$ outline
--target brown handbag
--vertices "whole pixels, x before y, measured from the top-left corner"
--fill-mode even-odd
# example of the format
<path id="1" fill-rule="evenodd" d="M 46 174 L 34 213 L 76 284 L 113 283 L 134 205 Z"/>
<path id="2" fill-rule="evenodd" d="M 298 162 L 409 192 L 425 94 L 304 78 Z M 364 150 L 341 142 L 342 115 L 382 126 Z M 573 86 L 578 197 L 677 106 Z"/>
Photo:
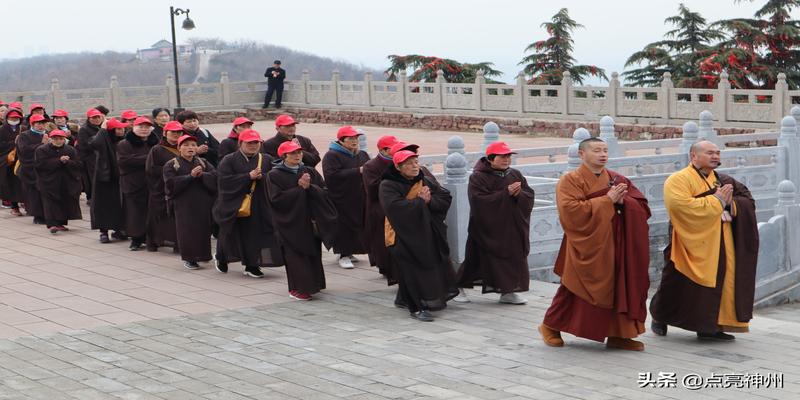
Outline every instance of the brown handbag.
<path id="1" fill-rule="evenodd" d="M 237 218 L 250 217 L 251 213 L 252 196 L 255 190 L 257 180 L 253 180 L 251 184 L 250 191 L 244 197 L 242 203 L 239 208 L 237 214 Z M 260 169 L 262 165 L 262 155 L 260 152 L 258 155 L 258 168 Z"/>

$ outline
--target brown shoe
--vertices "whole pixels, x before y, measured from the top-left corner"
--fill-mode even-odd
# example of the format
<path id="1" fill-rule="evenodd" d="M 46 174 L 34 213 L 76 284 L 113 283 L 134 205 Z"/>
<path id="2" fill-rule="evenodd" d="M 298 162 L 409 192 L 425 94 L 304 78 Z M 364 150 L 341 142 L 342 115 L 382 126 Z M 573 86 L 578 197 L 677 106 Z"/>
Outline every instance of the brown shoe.
<path id="1" fill-rule="evenodd" d="M 606 347 L 609 348 L 634 351 L 644 351 L 644 343 L 642 342 L 627 338 L 612 337 L 608 337 L 606 343 Z"/>
<path id="2" fill-rule="evenodd" d="M 552 329 L 542 324 L 538 328 L 539 333 L 540 333 L 545 344 L 552 347 L 563 347 L 564 343 L 559 331 Z"/>

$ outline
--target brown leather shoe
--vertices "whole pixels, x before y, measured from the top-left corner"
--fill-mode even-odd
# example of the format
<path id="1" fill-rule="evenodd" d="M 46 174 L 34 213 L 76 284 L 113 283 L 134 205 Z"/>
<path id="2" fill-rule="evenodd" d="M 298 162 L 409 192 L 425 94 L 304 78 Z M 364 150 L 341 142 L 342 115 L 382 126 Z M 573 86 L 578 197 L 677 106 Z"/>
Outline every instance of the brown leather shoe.
<path id="1" fill-rule="evenodd" d="M 606 348 L 612 348 L 624 350 L 637 351 L 644 351 L 644 343 L 642 342 L 627 338 L 612 337 L 608 337 L 606 343 Z"/>
<path id="2" fill-rule="evenodd" d="M 545 344 L 552 347 L 564 347 L 564 342 L 559 331 L 550 328 L 543 324 L 538 327 L 539 334 L 540 333 Z"/>

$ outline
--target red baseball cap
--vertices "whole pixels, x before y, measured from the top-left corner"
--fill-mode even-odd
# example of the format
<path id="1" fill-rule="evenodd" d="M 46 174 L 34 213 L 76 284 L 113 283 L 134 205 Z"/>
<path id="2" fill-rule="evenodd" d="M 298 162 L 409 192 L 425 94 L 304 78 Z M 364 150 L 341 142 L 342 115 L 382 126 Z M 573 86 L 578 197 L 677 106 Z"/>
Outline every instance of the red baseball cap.
<path id="1" fill-rule="evenodd" d="M 121 113 L 120 118 L 123 119 L 128 120 L 135 119 L 139 116 L 138 115 L 134 110 L 126 110 Z"/>
<path id="2" fill-rule="evenodd" d="M 8 107 L 17 109 L 22 110 L 23 106 L 24 105 L 20 102 L 11 102 Z"/>
<path id="3" fill-rule="evenodd" d="M 278 156 L 281 157 L 285 154 L 294 152 L 294 151 L 298 150 L 302 150 L 302 147 L 298 144 L 292 141 L 287 141 L 283 143 L 278 147 Z"/>
<path id="4" fill-rule="evenodd" d="M 152 121 L 148 118 L 144 116 L 143 116 L 136 118 L 134 122 L 133 123 L 134 126 L 144 124 L 153 125 Z"/>
<path id="5" fill-rule="evenodd" d="M 253 124 L 253 122 L 247 118 L 245 117 L 237 117 L 233 122 L 233 126 L 235 127 L 244 124 Z"/>
<path id="6" fill-rule="evenodd" d="M 185 134 L 186 135 L 182 135 L 178 140 L 177 145 L 179 146 L 186 141 L 193 141 L 197 142 L 197 138 L 191 135 Z"/>
<path id="7" fill-rule="evenodd" d="M 163 128 L 163 132 L 170 131 L 183 131 L 183 125 L 176 121 L 169 121 Z"/>
<path id="8" fill-rule="evenodd" d="M 68 117 L 68 113 L 64 110 L 60 109 L 57 110 L 56 109 L 52 115 L 54 117 L 63 117 L 67 118 Z"/>
<path id="9" fill-rule="evenodd" d="M 62 137 L 66 137 L 68 136 L 67 133 L 61 130 L 54 130 L 49 133 L 49 137 L 55 137 L 59 136 Z"/>
<path id="10" fill-rule="evenodd" d="M 398 143 L 398 139 L 394 136 L 390 135 L 386 135 L 379 138 L 378 143 L 377 141 L 377 146 L 379 150 L 382 150 L 386 148 L 390 148 L 396 144 Z"/>
<path id="11" fill-rule="evenodd" d="M 419 147 L 418 145 L 406 143 L 406 142 L 399 141 L 393 145 L 390 149 L 390 154 L 393 155 L 397 152 L 401 150 L 408 150 L 412 151 L 416 153 Z"/>
<path id="12" fill-rule="evenodd" d="M 29 119 L 30 124 L 32 124 L 36 122 L 46 121 L 46 118 L 42 115 L 32 115 Z"/>
<path id="13" fill-rule="evenodd" d="M 98 110 L 94 108 L 89 108 L 91 109 L 87 110 L 86 115 L 87 118 L 90 118 L 98 116 L 104 116 L 103 113 Z"/>
<path id="14" fill-rule="evenodd" d="M 485 153 L 487 156 L 492 154 L 498 155 L 517 154 L 511 150 L 506 143 L 502 142 L 493 142 L 487 146 Z"/>
<path id="15" fill-rule="evenodd" d="M 396 167 L 397 167 L 402 163 L 412 157 L 416 157 L 419 155 L 415 153 L 415 152 L 407 150 L 400 150 L 393 155 L 393 162 L 395 166 Z"/>
<path id="16" fill-rule="evenodd" d="M 239 134 L 238 139 L 239 142 L 251 142 L 256 141 L 260 142 L 262 141 L 259 133 L 256 131 L 252 129 L 247 129 Z"/>
<path id="17" fill-rule="evenodd" d="M 128 123 L 124 123 L 114 118 L 111 118 L 107 121 L 106 126 L 106 130 L 111 130 L 119 128 L 124 128 L 129 126 L 129 124 Z"/>
<path id="18" fill-rule="evenodd" d="M 19 118 L 22 118 L 23 116 L 21 112 L 15 109 L 12 109 L 7 113 L 6 118 L 10 118 L 15 116 Z"/>
<path id="19" fill-rule="evenodd" d="M 45 109 L 45 107 L 41 104 L 35 103 L 31 105 L 29 109 L 29 113 L 32 113 L 34 110 L 39 109 Z"/>
<path id="20" fill-rule="evenodd" d="M 356 136 L 361 135 L 354 127 L 350 126 L 345 126 L 340 128 L 337 132 L 337 139 L 340 140 L 346 137 L 352 137 Z"/>
<path id="21" fill-rule="evenodd" d="M 292 125 L 299 124 L 290 115 L 282 114 L 276 118 L 275 125 L 276 127 Z"/>

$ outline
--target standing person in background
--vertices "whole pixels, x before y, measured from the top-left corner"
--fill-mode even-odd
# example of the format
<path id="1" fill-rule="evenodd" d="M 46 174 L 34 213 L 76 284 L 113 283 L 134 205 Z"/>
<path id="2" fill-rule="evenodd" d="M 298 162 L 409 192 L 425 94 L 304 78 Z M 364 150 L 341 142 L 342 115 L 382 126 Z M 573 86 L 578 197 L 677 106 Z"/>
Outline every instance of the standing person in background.
<path id="1" fill-rule="evenodd" d="M 390 268 L 389 254 L 385 244 L 384 232 L 385 214 L 380 204 L 379 197 L 379 187 L 383 177 L 392 162 L 390 150 L 398 141 L 395 136 L 388 135 L 380 137 L 377 144 L 379 152 L 373 159 L 365 163 L 362 170 L 362 175 L 365 191 L 365 213 L 364 226 L 366 242 L 368 247 L 370 264 L 377 267 L 379 272 L 386 278 L 389 285 L 396 284 L 396 279 Z"/>
<path id="2" fill-rule="evenodd" d="M 0 129 L 0 198 L 8 202 L 11 209 L 10 213 L 14 216 L 24 216 L 19 208 L 19 203 L 23 201 L 23 193 L 22 184 L 19 177 L 15 173 L 15 166 L 18 159 L 16 140 L 20 132 L 21 122 L 23 115 L 18 109 L 9 109 L 4 116 L 4 121 Z"/>
<path id="3" fill-rule="evenodd" d="M 179 113 L 176 118 L 182 125 L 185 133 L 194 137 L 197 144 L 196 154 L 210 163 L 216 168 L 219 160 L 219 141 L 206 129 L 200 127 L 198 115 L 194 111 L 186 110 Z"/>
<path id="4" fill-rule="evenodd" d="M 96 156 L 94 150 L 90 144 L 101 128 L 101 126 L 105 120 L 104 114 L 99 110 L 95 108 L 90 108 L 86 113 L 87 120 L 81 127 L 78 132 L 77 140 L 75 144 L 79 159 L 82 164 L 82 186 L 87 198 L 87 202 L 91 203 L 92 195 L 92 181 L 94 174 L 96 162 Z"/>
<path id="5" fill-rule="evenodd" d="M 116 152 L 117 144 L 124 138 L 127 125 L 115 119 L 111 118 L 105 122 L 105 128 L 101 128 L 89 144 L 96 155 L 96 163 L 92 183 L 92 201 L 90 205 L 91 228 L 100 230 L 100 243 L 110 243 L 111 239 L 107 230 L 114 230 L 111 237 L 120 240 L 126 240 L 127 236 L 123 233 L 125 220 L 123 212 L 119 181 L 119 172 Z"/>
<path id="6" fill-rule="evenodd" d="M 21 133 L 17 140 L 17 155 L 20 164 L 18 172 L 18 175 L 22 184 L 24 202 L 27 215 L 33 216 L 33 224 L 45 224 L 44 212 L 40 194 L 37 185 L 37 179 L 35 167 L 35 152 L 38 147 L 48 142 L 48 137 L 45 131 L 46 118 L 40 114 L 35 114 L 30 116 L 30 129 Z"/>
<path id="7" fill-rule="evenodd" d="M 146 237 L 146 217 L 148 210 L 148 200 L 149 196 L 146 175 L 146 159 L 152 147 L 158 143 L 157 137 L 152 132 L 152 122 L 146 117 L 138 117 L 134 122 L 132 131 L 127 132 L 124 139 L 117 143 L 117 151 L 120 185 L 125 221 L 126 232 L 131 238 L 130 251 L 137 251 L 144 245 Z"/>
<path id="8" fill-rule="evenodd" d="M 176 121 L 170 121 L 163 127 L 164 133 L 159 144 L 151 149 L 146 160 L 145 169 L 149 195 L 147 214 L 146 250 L 150 252 L 156 252 L 160 246 L 173 246 L 173 252 L 177 252 L 177 240 L 174 214 L 169 211 L 165 191 L 163 173 L 163 166 L 169 161 L 180 155 L 177 146 L 178 140 L 183 134 L 183 127 Z"/>
<path id="9" fill-rule="evenodd" d="M 81 191 L 80 175 L 81 171 L 76 149 L 66 143 L 67 133 L 61 130 L 54 130 L 49 133 L 49 143 L 39 146 L 35 152 L 35 167 L 37 179 L 37 187 L 42 199 L 45 223 L 51 234 L 70 230 L 66 226 L 69 220 L 79 220 L 82 216 L 79 204 L 79 198 Z"/>
<path id="10" fill-rule="evenodd" d="M 286 76 L 286 71 L 281 66 L 281 60 L 275 60 L 272 67 L 268 67 L 264 75 L 268 81 L 268 88 L 265 97 L 263 108 L 268 108 L 274 92 L 276 96 L 276 103 L 275 101 L 276 108 L 280 109 L 283 106 L 281 105 L 284 86 L 284 80 Z"/>
<path id="11" fill-rule="evenodd" d="M 69 116 L 66 110 L 58 109 L 54 111 L 52 116 L 54 125 L 56 126 L 56 129 L 66 132 L 66 144 L 73 146 L 75 145 L 80 126 L 74 123 L 69 123 Z"/>
<path id="12" fill-rule="evenodd" d="M 152 113 L 153 121 L 154 121 L 153 132 L 160 142 L 163 135 L 163 129 L 166 124 L 171 120 L 171 112 L 166 108 L 161 107 L 153 109 Z"/>

